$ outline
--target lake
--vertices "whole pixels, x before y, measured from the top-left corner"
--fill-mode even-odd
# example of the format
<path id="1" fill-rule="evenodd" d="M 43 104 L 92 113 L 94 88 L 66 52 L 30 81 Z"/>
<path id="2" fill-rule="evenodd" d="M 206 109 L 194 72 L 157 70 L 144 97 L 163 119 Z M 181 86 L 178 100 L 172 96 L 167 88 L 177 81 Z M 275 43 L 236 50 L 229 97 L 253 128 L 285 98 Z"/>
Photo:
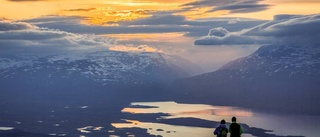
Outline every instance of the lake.
<path id="1" fill-rule="evenodd" d="M 124 128 L 138 128 L 147 129 L 148 134 L 156 135 L 160 135 L 164 137 L 193 137 L 197 136 L 206 137 L 214 137 L 213 133 L 214 129 L 221 120 L 224 119 L 228 122 L 227 125 L 228 126 L 233 116 L 237 116 L 237 122 L 247 126 L 248 132 L 242 135 L 243 137 L 264 136 L 271 136 L 275 137 L 280 136 L 296 136 L 317 137 L 320 133 L 320 127 L 318 123 L 320 123 L 320 116 L 316 115 L 289 114 L 269 112 L 262 112 L 238 107 L 226 106 L 217 106 L 202 104 L 184 104 L 171 101 L 169 102 L 134 102 L 129 106 L 123 109 L 121 113 L 127 113 L 133 116 L 135 115 L 158 114 L 165 114 L 157 118 L 159 121 L 180 119 L 183 118 L 197 121 L 197 119 L 202 120 L 202 123 L 207 123 L 204 121 L 212 122 L 212 124 L 193 126 L 189 126 L 194 122 L 183 122 L 185 123 L 174 122 L 177 124 L 170 124 L 162 122 L 144 120 L 142 116 L 140 120 L 128 118 L 119 123 L 112 123 L 112 126 L 119 129 Z M 259 131 L 260 135 L 257 135 Z"/>

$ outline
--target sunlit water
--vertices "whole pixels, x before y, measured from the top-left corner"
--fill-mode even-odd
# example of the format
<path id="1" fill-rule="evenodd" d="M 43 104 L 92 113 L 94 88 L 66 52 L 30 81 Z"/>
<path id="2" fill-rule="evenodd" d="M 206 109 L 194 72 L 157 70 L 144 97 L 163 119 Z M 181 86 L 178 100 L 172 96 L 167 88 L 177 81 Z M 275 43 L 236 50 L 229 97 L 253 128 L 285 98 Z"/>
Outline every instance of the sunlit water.
<path id="1" fill-rule="evenodd" d="M 197 118 L 206 120 L 211 121 L 219 121 L 224 118 L 227 122 L 231 122 L 231 117 L 236 115 L 238 123 L 245 123 L 251 127 L 255 127 L 264 129 L 269 130 L 273 130 L 272 134 L 283 135 L 283 136 L 290 135 L 296 136 L 317 137 L 320 133 L 319 129 L 320 116 L 285 114 L 263 113 L 241 108 L 236 107 L 224 106 L 216 106 L 200 104 L 181 104 L 174 102 L 139 102 L 135 103 L 131 103 L 132 106 L 149 106 L 155 108 L 131 108 L 129 107 L 122 110 L 123 113 L 141 114 L 166 113 L 171 115 L 169 116 L 160 117 L 164 119 L 181 118 Z M 125 121 L 129 123 L 113 123 L 112 125 L 117 128 L 129 128 L 136 127 L 140 128 L 147 129 L 148 133 L 155 135 L 161 135 L 165 137 L 192 137 L 196 136 L 207 137 L 211 137 L 215 136 L 212 133 L 214 128 L 193 127 L 187 126 L 178 126 L 166 124 L 146 122 L 140 122 L 133 119 Z M 252 137 L 252 135 L 248 134 L 244 134 L 243 137 Z"/>

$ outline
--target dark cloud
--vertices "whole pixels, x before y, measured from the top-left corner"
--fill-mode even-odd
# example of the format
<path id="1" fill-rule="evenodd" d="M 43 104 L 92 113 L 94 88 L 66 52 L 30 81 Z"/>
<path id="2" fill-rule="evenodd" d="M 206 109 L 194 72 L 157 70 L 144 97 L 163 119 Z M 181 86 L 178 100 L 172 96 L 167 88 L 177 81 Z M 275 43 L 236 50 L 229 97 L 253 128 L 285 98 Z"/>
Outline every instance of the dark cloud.
<path id="1" fill-rule="evenodd" d="M 26 22 L 32 24 L 41 24 L 39 25 L 44 24 L 65 24 L 63 23 L 67 22 L 71 24 L 74 23 L 76 24 L 80 22 L 80 20 L 81 20 L 85 19 L 83 17 L 75 16 L 42 16 L 44 17 L 35 18 L 26 20 L 22 20 L 22 22 Z"/>
<path id="2" fill-rule="evenodd" d="M 247 1 L 246 2 L 240 3 L 234 3 L 227 5 L 218 6 L 207 12 L 213 12 L 221 10 L 227 10 L 231 12 L 232 13 L 242 13 L 255 12 L 265 10 L 267 9 L 269 5 L 265 4 L 259 4 L 252 2 L 252 3 Z"/>
<path id="3" fill-rule="evenodd" d="M 269 9 L 267 8 L 271 5 L 265 4 L 261 4 L 259 3 L 263 0 L 200 0 L 193 2 L 184 4 L 180 6 L 185 10 L 191 10 L 199 8 L 206 7 L 212 8 L 213 9 L 206 11 L 209 12 L 213 12 L 223 10 L 227 10 L 231 12 L 229 13 L 242 13 L 255 12 L 264 10 Z"/>
<path id="4" fill-rule="evenodd" d="M 89 11 L 96 10 L 96 8 L 78 8 L 76 9 L 69 9 L 65 11 Z"/>
<path id="5" fill-rule="evenodd" d="M 188 8 L 187 7 L 193 8 L 200 7 L 214 6 L 224 4 L 226 2 L 228 2 L 228 0 L 223 1 L 221 0 L 200 0 L 196 1 L 188 3 L 181 5 L 179 6 L 184 7 Z M 231 2 L 230 0 L 229 2 Z"/>
<path id="6" fill-rule="evenodd" d="M 68 33 L 64 32 L 58 32 L 58 31 L 53 33 L 51 30 L 44 30 L 40 31 L 36 30 L 25 30 L 23 31 L 4 31 L 0 32 L 0 40 L 43 40 L 54 39 L 64 37 L 68 35 Z"/>
<path id="7" fill-rule="evenodd" d="M 320 14 L 316 15 L 298 15 L 300 16 L 294 15 L 278 15 L 274 17 L 274 20 L 262 24 L 252 28 L 237 32 L 230 33 L 225 33 L 224 29 L 220 28 L 211 29 L 208 35 L 200 38 L 195 41 L 195 45 L 235 45 L 248 44 L 246 45 L 253 44 L 275 44 L 273 43 L 280 44 L 307 44 L 313 43 L 320 44 Z M 210 35 L 213 30 L 220 32 Z M 216 35 L 220 33 L 224 33 L 226 34 L 222 36 L 220 35 Z"/>
<path id="8" fill-rule="evenodd" d="M 256 35 L 261 36 L 266 36 L 285 37 L 300 36 L 309 37 L 316 36 L 320 34 L 320 14 L 317 14 L 313 15 L 278 15 L 273 18 L 275 19 L 271 21 L 249 29 L 243 33 L 243 35 L 254 36 Z"/>

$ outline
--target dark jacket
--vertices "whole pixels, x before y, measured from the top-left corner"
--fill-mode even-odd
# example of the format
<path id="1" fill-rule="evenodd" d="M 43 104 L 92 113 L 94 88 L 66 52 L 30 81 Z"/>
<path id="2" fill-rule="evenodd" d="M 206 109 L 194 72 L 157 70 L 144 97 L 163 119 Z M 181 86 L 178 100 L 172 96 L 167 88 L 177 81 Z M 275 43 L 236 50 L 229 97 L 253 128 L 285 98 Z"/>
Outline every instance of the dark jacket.
<path id="1" fill-rule="evenodd" d="M 216 129 L 215 128 L 214 135 L 217 135 L 217 137 L 222 137 L 220 135 L 221 133 L 220 132 L 224 130 L 226 130 L 226 134 L 227 133 L 229 132 L 225 124 L 223 124 L 219 125 Z"/>
<path id="2" fill-rule="evenodd" d="M 241 127 L 238 123 L 234 122 L 232 124 L 231 123 L 229 127 L 230 137 L 241 137 L 241 135 L 243 132 Z"/>

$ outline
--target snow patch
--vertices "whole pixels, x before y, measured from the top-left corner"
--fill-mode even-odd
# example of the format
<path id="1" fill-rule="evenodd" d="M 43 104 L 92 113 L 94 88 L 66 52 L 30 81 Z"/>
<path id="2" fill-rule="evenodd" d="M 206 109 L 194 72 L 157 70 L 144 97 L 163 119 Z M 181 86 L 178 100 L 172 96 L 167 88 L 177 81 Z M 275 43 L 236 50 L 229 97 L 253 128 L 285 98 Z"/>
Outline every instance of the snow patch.
<path id="1" fill-rule="evenodd" d="M 80 106 L 79 108 L 85 109 L 89 107 L 90 106 Z"/>
<path id="2" fill-rule="evenodd" d="M 5 131 L 9 130 L 13 130 L 15 128 L 13 127 L 0 127 L 0 130 Z"/>
<path id="3" fill-rule="evenodd" d="M 91 133 L 93 131 L 100 131 L 104 128 L 102 127 L 97 127 L 91 126 L 87 126 L 85 127 L 76 129 L 79 131 L 83 133 Z"/>

